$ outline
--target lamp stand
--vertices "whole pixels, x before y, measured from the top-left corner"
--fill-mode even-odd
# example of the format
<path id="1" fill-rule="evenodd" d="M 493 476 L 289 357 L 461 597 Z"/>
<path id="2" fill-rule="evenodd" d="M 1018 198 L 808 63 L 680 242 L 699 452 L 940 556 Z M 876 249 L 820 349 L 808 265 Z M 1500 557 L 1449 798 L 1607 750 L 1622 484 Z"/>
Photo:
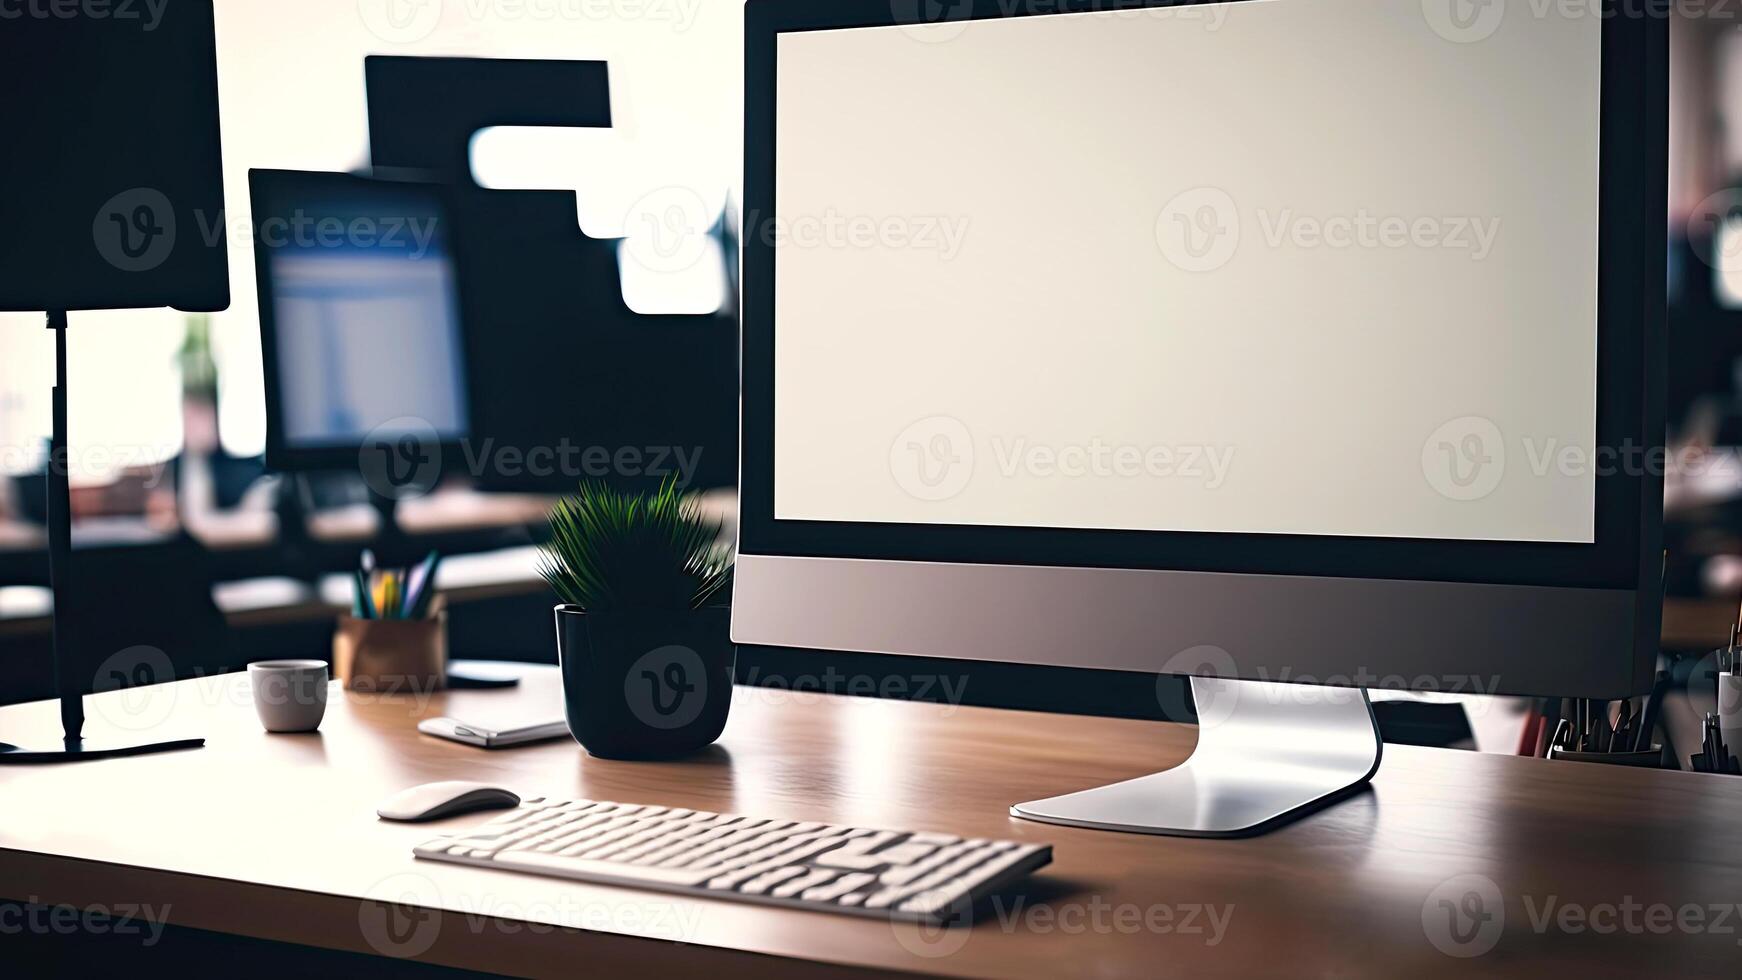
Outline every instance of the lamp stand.
<path id="1" fill-rule="evenodd" d="M 66 311 L 49 311 L 46 326 L 55 333 L 56 383 L 52 395 L 52 430 L 45 488 L 49 567 L 53 605 L 53 641 L 56 685 L 64 737 L 62 747 L 33 749 L 0 742 L 0 765 L 90 760 L 199 747 L 204 745 L 203 737 L 151 742 L 87 742 L 82 735 L 84 723 L 83 696 L 85 679 L 72 637 L 74 622 L 69 599 L 72 558 L 67 409 Z"/>

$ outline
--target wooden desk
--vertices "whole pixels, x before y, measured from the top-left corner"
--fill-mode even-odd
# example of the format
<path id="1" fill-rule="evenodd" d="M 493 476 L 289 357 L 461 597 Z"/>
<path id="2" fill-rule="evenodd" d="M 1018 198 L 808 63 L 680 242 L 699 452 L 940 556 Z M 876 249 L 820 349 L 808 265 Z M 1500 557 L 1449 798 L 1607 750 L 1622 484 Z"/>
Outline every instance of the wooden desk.
<path id="1" fill-rule="evenodd" d="M 77 766 L 0 769 L 0 892 L 70 905 L 152 903 L 177 924 L 284 941 L 525 975 L 777 977 L 909 974 L 1018 977 L 1462 976 L 1477 973 L 1543 977 L 1735 976 L 1742 923 L 1741 779 L 1391 746 L 1372 790 L 1257 840 L 1213 841 L 1101 833 L 1012 820 L 1009 803 L 1143 773 L 1175 763 L 1189 751 L 1194 731 L 1182 726 L 742 689 L 721 745 L 694 761 L 648 765 L 594 760 L 568 741 L 491 753 L 415 734 L 420 716 L 517 706 L 529 716 L 555 711 L 559 692 L 553 669 L 533 668 L 521 690 L 375 698 L 336 695 L 318 736 L 269 736 L 259 730 L 239 674 L 92 698 L 90 727 L 204 734 L 207 749 Z M 377 822 L 373 805 L 399 787 L 448 777 L 494 781 L 521 790 L 1055 843 L 1056 862 L 969 927 L 931 935 L 873 920 L 657 894 L 413 860 L 415 842 L 488 819 L 480 813 L 420 827 Z M 1459 953 L 1446 908 L 1491 915 L 1493 950 L 1469 960 L 1439 952 L 1429 934 Z M 51 739 L 58 732 L 50 703 L 0 708 L 0 738 Z M 1702 908 L 1700 932 L 1679 930 L 1674 914 Z M 1476 909 L 1467 895 L 1492 887 L 1501 900 Z"/>

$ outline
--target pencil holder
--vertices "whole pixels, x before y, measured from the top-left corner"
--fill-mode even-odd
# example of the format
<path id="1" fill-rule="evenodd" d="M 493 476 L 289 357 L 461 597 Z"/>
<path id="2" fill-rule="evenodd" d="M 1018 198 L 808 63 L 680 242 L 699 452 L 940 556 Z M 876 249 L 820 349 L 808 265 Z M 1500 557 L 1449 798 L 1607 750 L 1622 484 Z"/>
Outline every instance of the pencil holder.
<path id="1" fill-rule="evenodd" d="M 381 693 L 421 693 L 439 689 L 444 685 L 447 659 L 446 614 L 439 597 L 427 618 L 419 620 L 361 619 L 346 615 L 340 616 L 333 643 L 334 672 L 347 690 Z"/>

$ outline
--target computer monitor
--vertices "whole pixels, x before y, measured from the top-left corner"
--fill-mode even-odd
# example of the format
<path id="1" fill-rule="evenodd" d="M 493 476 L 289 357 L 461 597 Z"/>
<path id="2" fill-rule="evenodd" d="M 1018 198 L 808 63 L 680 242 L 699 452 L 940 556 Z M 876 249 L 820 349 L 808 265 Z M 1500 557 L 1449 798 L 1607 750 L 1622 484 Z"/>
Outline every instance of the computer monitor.
<path id="1" fill-rule="evenodd" d="M 1084 826 L 1217 837 L 1256 832 L 1366 784 L 1381 756 L 1366 689 L 1374 686 L 1614 698 L 1646 689 L 1660 622 L 1666 30 L 1660 16 L 1489 5 L 1467 19 L 1420 0 L 1276 0 L 1214 4 L 1065 2 L 1038 12 L 985 0 L 936 7 L 869 1 L 749 0 L 747 22 L 741 535 L 732 627 L 737 643 L 1189 674 L 1201 723 L 1195 755 L 1175 770 L 1011 808 L 1020 817 Z"/>
<path id="2" fill-rule="evenodd" d="M 267 412 L 267 465 L 280 470 L 363 470 L 373 489 L 388 496 L 425 489 L 437 473 L 443 445 L 457 447 L 468 431 L 468 388 L 453 255 L 455 238 L 437 186 L 332 173 L 250 170 L 250 180 Z"/>

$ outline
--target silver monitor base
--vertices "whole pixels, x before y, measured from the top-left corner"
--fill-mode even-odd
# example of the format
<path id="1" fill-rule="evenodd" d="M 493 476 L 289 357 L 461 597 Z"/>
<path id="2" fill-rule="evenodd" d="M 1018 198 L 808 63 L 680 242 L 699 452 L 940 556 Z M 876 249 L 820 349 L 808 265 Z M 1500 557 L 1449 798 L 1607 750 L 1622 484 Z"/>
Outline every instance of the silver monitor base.
<path id="1" fill-rule="evenodd" d="M 1173 769 L 1117 783 L 1012 806 L 1012 816 L 1068 826 L 1181 836 L 1236 837 L 1260 833 L 1366 784 L 1379 767 L 1382 742 L 1366 690 L 1194 677 L 1190 682 L 1200 718 L 1198 742 L 1192 756 Z"/>

